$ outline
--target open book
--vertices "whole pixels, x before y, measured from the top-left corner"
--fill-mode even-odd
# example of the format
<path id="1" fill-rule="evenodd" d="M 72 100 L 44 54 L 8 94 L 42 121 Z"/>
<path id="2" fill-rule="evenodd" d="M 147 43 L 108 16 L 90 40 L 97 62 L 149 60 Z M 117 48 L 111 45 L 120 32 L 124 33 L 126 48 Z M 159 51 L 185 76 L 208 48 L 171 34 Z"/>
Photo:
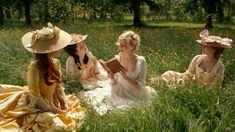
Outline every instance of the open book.
<path id="1" fill-rule="evenodd" d="M 105 61 L 101 59 L 98 60 L 104 69 L 109 72 L 115 73 L 120 71 L 125 72 L 127 71 L 124 69 L 116 58 L 113 58 L 107 61 Z"/>

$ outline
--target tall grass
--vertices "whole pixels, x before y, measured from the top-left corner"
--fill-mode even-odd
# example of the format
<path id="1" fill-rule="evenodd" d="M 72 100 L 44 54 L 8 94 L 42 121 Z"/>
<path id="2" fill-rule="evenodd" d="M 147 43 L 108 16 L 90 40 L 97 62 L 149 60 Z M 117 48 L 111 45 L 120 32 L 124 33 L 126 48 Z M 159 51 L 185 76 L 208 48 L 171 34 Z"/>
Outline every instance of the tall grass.
<path id="1" fill-rule="evenodd" d="M 158 131 L 172 131 L 177 132 L 188 131 L 193 132 L 200 131 L 235 131 L 235 81 L 234 77 L 235 73 L 235 53 L 234 48 L 225 50 L 222 59 L 226 67 L 225 76 L 222 89 L 210 89 L 193 84 L 180 87 L 174 90 L 169 89 L 163 84 L 156 84 L 151 86 L 158 91 L 158 96 L 151 106 L 144 106 L 141 108 L 132 108 L 126 111 L 109 113 L 101 117 L 94 112 L 94 110 L 84 103 L 84 106 L 87 107 L 87 119 L 79 131 L 113 131 L 111 132 L 128 131 L 132 132 L 139 131 L 147 132 Z M 140 29 L 134 29 L 129 26 L 125 26 L 121 23 L 117 24 L 110 22 L 103 23 L 99 22 L 91 24 L 78 22 L 70 25 L 57 25 L 62 29 L 70 33 L 80 33 L 89 35 L 86 41 L 87 46 L 97 58 L 107 59 L 117 54 L 117 48 L 115 44 L 119 35 L 125 30 L 131 29 L 140 34 L 141 38 L 141 47 L 137 54 L 145 56 L 148 66 L 147 78 L 153 77 L 161 74 L 168 69 L 182 72 L 186 70 L 191 59 L 196 55 L 201 53 L 201 49 L 199 44 L 194 41 L 199 38 L 198 34 L 203 28 L 203 24 L 165 23 L 159 23 Z M 26 51 L 21 44 L 21 38 L 23 34 L 33 29 L 38 29 L 42 26 L 40 25 L 29 28 L 19 27 L 11 27 L 3 28 L 0 32 L 0 83 L 5 84 L 26 85 L 26 75 L 27 67 L 34 56 Z M 224 37 L 228 37 L 235 40 L 235 32 L 234 27 L 219 25 L 210 32 L 211 34 L 220 35 Z M 66 93 L 78 92 L 82 88 L 77 82 L 69 81 L 65 79 Z M 67 55 L 65 52 L 61 52 L 60 60 L 64 72 Z"/>

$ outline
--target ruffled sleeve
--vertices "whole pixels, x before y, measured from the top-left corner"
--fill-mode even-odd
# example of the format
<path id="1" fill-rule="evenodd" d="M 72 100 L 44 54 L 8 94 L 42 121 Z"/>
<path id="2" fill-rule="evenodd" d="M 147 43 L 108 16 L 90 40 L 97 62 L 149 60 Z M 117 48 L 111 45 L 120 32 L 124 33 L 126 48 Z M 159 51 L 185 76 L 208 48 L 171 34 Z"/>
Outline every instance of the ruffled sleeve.
<path id="1" fill-rule="evenodd" d="M 219 65 L 215 75 L 214 74 L 215 77 L 211 84 L 211 86 L 220 86 L 224 78 L 224 71 L 225 69 L 223 64 L 221 62 L 220 65 Z"/>
<path id="2" fill-rule="evenodd" d="M 191 79 L 195 76 L 196 72 L 196 67 L 199 62 L 200 64 L 199 60 L 200 61 L 202 57 L 203 59 L 203 55 L 196 55 L 191 61 L 188 68 L 184 74 L 186 76 L 188 77 L 186 78 L 191 78 Z"/>
<path id="3" fill-rule="evenodd" d="M 71 56 L 70 55 L 67 59 L 66 64 L 66 77 L 70 79 L 72 79 L 76 78 L 78 74 L 77 75 L 77 70 L 78 70 L 75 63 L 74 58 Z"/>
<path id="4" fill-rule="evenodd" d="M 139 59 L 140 63 L 140 71 L 138 76 L 137 81 L 140 87 L 143 88 L 146 86 L 146 77 L 147 69 L 147 65 L 146 61 L 144 57 L 140 56 L 140 61 Z"/>

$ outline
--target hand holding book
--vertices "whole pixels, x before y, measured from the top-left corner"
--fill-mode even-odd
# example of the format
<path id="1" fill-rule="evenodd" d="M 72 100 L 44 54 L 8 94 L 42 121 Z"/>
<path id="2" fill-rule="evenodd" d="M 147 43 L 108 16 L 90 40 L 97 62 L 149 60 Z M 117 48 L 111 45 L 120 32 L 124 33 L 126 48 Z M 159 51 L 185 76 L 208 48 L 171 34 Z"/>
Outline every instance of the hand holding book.
<path id="1" fill-rule="evenodd" d="M 114 74 L 118 72 L 122 72 L 125 73 L 126 71 L 122 65 L 121 67 L 121 65 L 117 59 L 115 58 L 113 58 L 107 61 L 101 60 L 103 59 L 98 60 L 102 66 L 108 73 L 112 72 Z"/>

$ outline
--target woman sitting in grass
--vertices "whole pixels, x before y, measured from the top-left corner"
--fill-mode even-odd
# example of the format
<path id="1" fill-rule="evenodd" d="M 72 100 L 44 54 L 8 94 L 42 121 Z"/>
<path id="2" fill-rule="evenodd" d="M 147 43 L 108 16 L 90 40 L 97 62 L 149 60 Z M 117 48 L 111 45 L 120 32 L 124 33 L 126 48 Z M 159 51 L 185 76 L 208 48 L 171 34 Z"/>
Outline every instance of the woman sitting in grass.
<path id="1" fill-rule="evenodd" d="M 76 96 L 70 95 L 65 97 L 64 88 L 62 85 L 62 76 L 60 64 L 59 60 L 55 58 L 58 54 L 60 50 L 64 48 L 70 42 L 71 38 L 69 34 L 62 30 L 49 24 L 48 23 L 48 27 L 37 31 L 29 32 L 23 36 L 22 40 L 23 46 L 29 51 L 35 54 L 35 59 L 28 67 L 27 76 L 27 80 L 28 86 L 24 87 L 7 85 L 0 85 L 0 103 L 1 101 L 0 110 L 0 131 L 58 131 L 63 129 L 68 130 L 76 130 L 83 121 L 82 120 L 84 117 L 84 110 L 79 104 L 79 100 Z"/>
<path id="2" fill-rule="evenodd" d="M 147 64 L 144 57 L 136 54 L 140 44 L 140 36 L 132 31 L 126 31 L 120 35 L 117 43 L 116 44 L 120 52 L 115 57 L 119 62 L 123 69 L 118 72 L 114 73 L 109 71 L 109 78 L 111 79 L 111 83 L 106 85 L 105 87 L 96 89 L 91 91 L 84 92 L 84 96 L 90 100 L 90 104 L 94 106 L 94 107 L 98 113 L 103 114 L 109 110 L 116 108 L 124 108 L 132 104 L 138 104 L 142 101 L 146 102 L 146 100 L 154 96 L 151 95 L 156 95 L 156 91 L 146 86 L 146 82 Z"/>
<path id="3" fill-rule="evenodd" d="M 96 58 L 96 57 L 92 55 L 92 53 L 88 50 L 87 46 L 82 42 L 87 38 L 87 35 L 73 34 L 71 36 L 72 39 L 69 45 L 64 48 L 66 52 L 70 55 L 67 59 L 66 64 L 66 74 L 68 79 L 78 79 L 79 82 L 83 85 L 84 89 L 92 89 L 98 87 L 99 87 L 100 83 L 102 83 L 102 80 L 107 80 L 108 78 L 107 73 L 99 63 Z"/>
<path id="4" fill-rule="evenodd" d="M 192 80 L 200 84 L 212 87 L 220 87 L 224 77 L 224 71 L 225 69 L 223 64 L 220 58 L 221 55 L 226 48 L 231 48 L 231 46 L 232 40 L 227 38 L 222 38 L 218 36 L 209 36 L 209 30 L 205 30 L 200 33 L 201 40 L 196 41 L 202 45 L 202 50 L 203 54 L 201 55 L 196 55 L 192 60 L 190 64 L 188 69 L 183 73 L 181 73 L 173 71 L 168 71 L 161 75 L 162 79 L 168 83 L 168 84 L 173 82 L 174 83 L 175 82 L 179 84 L 184 84 L 186 80 Z"/>

